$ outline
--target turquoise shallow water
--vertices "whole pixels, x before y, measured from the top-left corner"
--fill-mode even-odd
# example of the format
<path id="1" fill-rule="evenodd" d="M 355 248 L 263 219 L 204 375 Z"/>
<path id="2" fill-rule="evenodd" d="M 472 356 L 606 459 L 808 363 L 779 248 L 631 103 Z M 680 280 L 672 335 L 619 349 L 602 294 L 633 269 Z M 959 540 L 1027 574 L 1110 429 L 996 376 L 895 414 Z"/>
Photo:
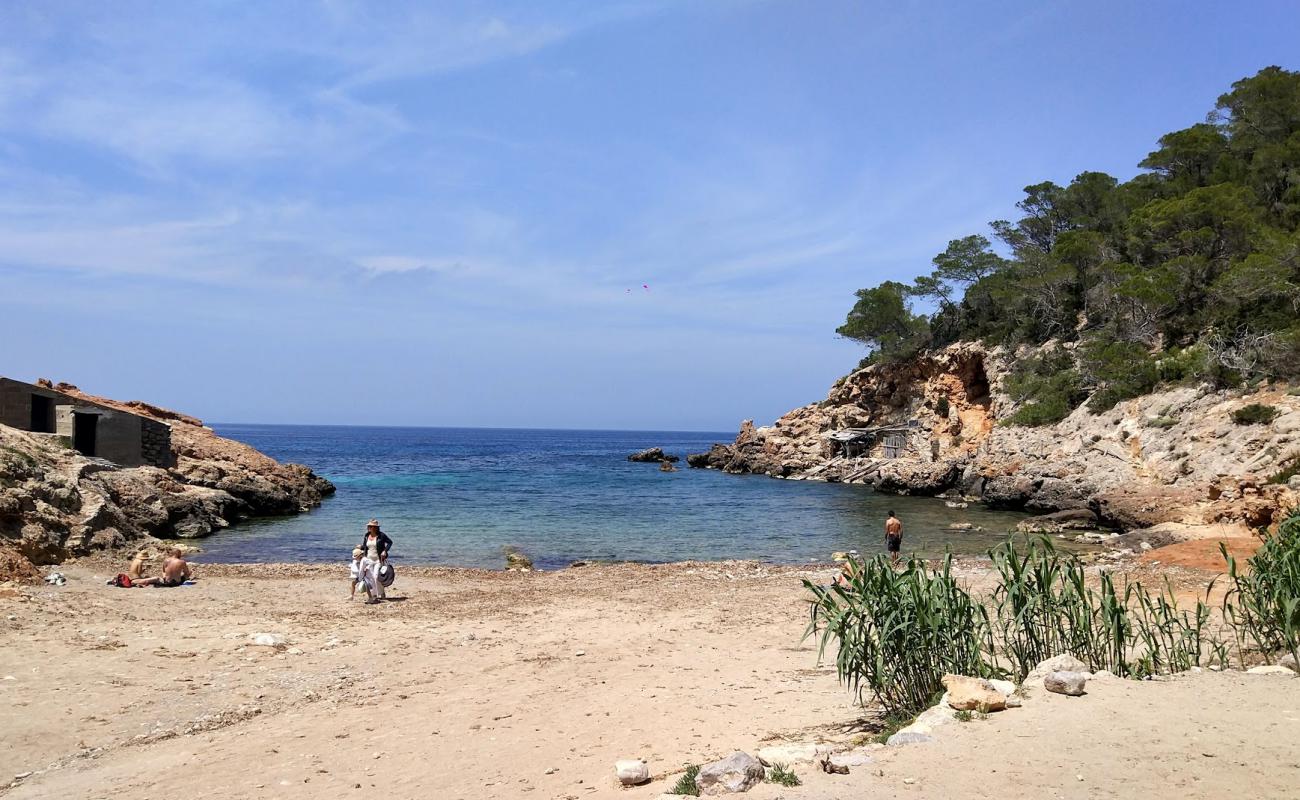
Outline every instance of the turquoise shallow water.
<path id="1" fill-rule="evenodd" d="M 685 468 L 684 456 L 735 436 L 729 433 L 637 432 L 310 426 L 216 425 L 217 433 L 248 443 L 278 460 L 304 463 L 337 484 L 338 493 L 313 512 L 295 517 L 247 521 L 203 541 L 203 561 L 346 561 L 368 518 L 378 517 L 395 542 L 393 557 L 398 562 L 500 568 L 505 544 L 520 547 L 543 569 L 585 559 L 657 562 L 738 558 L 789 564 L 828 559 L 832 551 L 851 548 L 869 554 L 883 548 L 882 524 L 889 509 L 895 509 L 905 523 L 904 549 L 925 555 L 981 553 L 1004 538 L 1025 515 L 979 508 L 949 509 L 938 499 L 880 495 L 863 486 L 787 481 Z M 626 455 L 652 445 L 683 457 L 679 472 L 664 474 L 653 464 L 627 463 Z M 986 530 L 974 533 L 947 531 L 951 522 L 971 522 Z"/>

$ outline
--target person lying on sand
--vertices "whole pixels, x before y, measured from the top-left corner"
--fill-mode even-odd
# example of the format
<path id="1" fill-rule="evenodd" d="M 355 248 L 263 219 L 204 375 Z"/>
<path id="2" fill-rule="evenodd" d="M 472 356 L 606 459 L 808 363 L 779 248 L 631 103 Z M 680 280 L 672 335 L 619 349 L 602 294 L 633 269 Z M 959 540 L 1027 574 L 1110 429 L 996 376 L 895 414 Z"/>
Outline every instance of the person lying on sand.
<path id="1" fill-rule="evenodd" d="M 136 587 L 150 586 L 165 587 L 176 587 L 181 585 L 191 578 L 192 572 L 190 566 L 182 557 L 182 551 L 174 548 L 168 552 L 168 556 L 163 565 L 162 576 L 133 580 L 132 585 Z"/>

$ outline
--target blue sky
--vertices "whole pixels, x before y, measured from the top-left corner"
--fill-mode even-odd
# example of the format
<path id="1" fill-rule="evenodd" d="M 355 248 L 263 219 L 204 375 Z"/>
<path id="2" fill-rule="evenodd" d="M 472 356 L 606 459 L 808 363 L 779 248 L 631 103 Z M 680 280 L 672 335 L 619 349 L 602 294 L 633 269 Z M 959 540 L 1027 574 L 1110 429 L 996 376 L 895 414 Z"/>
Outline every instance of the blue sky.
<path id="1" fill-rule="evenodd" d="M 520 2 L 34 3 L 0 0 L 0 373 L 26 380 L 46 376 L 114 397 L 145 399 L 219 421 L 731 430 L 745 416 L 764 422 L 821 396 L 863 353 L 833 334 L 860 287 L 920 273 L 948 240 L 1010 215 L 1024 185 L 1096 168 L 1127 179 L 1160 134 L 1200 121 L 1231 82 L 1271 63 L 1297 69 L 1300 6 L 1292 2 L 1001 2 Z"/>

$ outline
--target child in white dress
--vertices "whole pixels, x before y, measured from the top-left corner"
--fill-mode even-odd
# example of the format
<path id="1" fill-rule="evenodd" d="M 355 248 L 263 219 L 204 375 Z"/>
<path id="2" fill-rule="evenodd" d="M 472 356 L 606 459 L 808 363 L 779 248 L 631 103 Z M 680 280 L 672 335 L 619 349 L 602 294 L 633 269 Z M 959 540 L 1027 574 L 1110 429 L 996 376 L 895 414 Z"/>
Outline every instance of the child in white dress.
<path id="1" fill-rule="evenodd" d="M 358 585 L 363 579 L 361 568 L 362 552 L 358 547 L 352 551 L 352 559 L 349 566 L 349 576 L 350 590 L 349 601 L 355 600 L 355 595 Z"/>

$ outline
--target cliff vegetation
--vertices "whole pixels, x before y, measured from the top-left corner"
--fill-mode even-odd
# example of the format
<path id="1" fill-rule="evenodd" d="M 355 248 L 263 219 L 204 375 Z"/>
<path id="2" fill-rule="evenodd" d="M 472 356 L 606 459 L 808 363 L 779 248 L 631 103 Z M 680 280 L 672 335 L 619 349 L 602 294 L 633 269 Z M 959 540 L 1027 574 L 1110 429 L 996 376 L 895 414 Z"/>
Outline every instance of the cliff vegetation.
<path id="1" fill-rule="evenodd" d="M 989 236 L 975 234 L 951 241 L 932 261 L 933 270 L 909 283 L 890 281 L 857 292 L 857 300 L 838 332 L 871 348 L 867 363 L 896 363 L 958 341 L 981 341 L 988 345 L 1051 345 L 1015 366 L 1005 390 L 1023 405 L 1006 422 L 1021 425 L 1051 425 L 1084 403 L 1095 414 L 1164 386 L 1208 383 L 1223 389 L 1300 376 L 1300 73 L 1271 66 L 1237 82 L 1219 98 L 1204 121 L 1165 135 L 1139 165 L 1144 171 L 1124 183 L 1103 172 L 1083 172 L 1063 186 L 1049 180 L 1025 187 L 1017 219 L 991 221 Z"/>

